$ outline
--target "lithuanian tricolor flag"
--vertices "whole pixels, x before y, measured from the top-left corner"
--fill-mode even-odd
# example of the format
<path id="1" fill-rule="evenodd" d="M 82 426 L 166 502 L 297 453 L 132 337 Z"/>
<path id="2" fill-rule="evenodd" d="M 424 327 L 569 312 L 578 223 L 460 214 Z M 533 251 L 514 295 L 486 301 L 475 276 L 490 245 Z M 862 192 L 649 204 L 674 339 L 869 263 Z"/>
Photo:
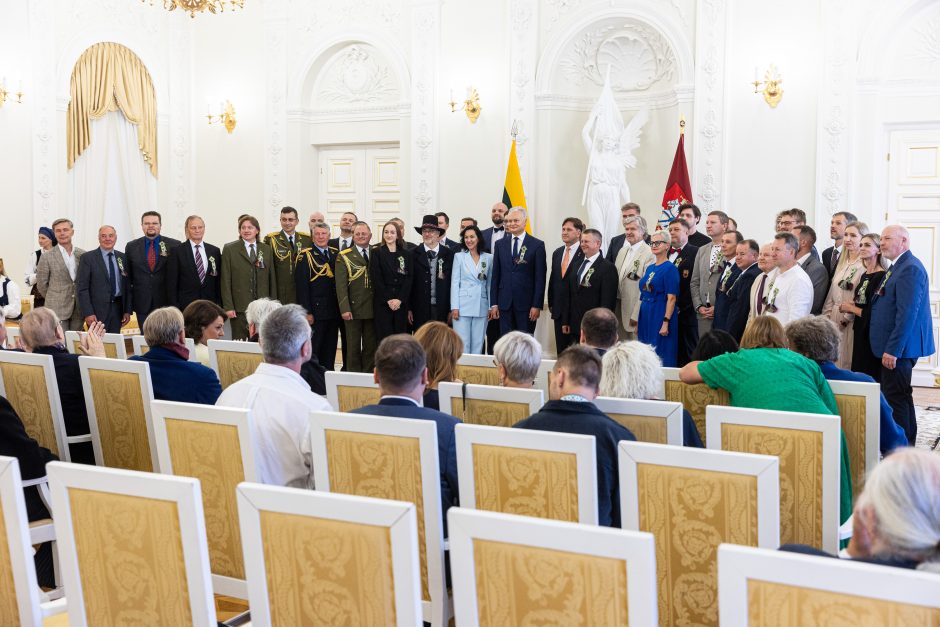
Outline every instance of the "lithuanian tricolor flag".
<path id="1" fill-rule="evenodd" d="M 526 208 L 526 203 L 522 180 L 516 153 L 516 140 L 513 139 L 507 168 L 502 201 L 508 208 L 519 207 Z M 529 214 L 525 229 L 526 233 L 531 234 L 531 214 Z"/>

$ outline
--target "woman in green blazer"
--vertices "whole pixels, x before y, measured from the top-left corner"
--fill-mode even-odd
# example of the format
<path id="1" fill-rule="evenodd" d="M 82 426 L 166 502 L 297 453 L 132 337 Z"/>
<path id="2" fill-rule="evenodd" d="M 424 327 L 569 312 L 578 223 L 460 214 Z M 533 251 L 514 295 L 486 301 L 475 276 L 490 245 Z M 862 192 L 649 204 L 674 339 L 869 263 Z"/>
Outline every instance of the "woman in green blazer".
<path id="1" fill-rule="evenodd" d="M 223 307 L 231 321 L 232 335 L 234 340 L 247 340 L 249 336 L 245 312 L 249 303 L 260 298 L 277 299 L 277 290 L 273 267 L 274 256 L 272 248 L 258 239 L 260 228 L 258 220 L 251 215 L 242 215 L 238 222 L 240 239 L 224 245 L 222 253 L 221 292 Z"/>

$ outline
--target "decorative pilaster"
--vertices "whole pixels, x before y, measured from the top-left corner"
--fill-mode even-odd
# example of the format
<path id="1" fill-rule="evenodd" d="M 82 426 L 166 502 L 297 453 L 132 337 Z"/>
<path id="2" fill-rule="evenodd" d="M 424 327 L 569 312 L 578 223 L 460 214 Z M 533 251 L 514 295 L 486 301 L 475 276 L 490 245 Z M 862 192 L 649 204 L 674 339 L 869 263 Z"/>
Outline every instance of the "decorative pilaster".
<path id="1" fill-rule="evenodd" d="M 56 74 L 54 26 L 55 9 L 53 0 L 36 0 L 29 2 L 29 24 L 32 67 L 33 71 L 32 92 L 30 96 L 33 101 L 32 146 L 33 178 L 33 215 L 34 227 L 51 224 L 53 219 L 66 215 L 66 207 L 60 205 L 56 196 L 57 184 L 55 155 L 60 154 L 63 169 L 65 164 L 65 150 L 57 151 L 55 78 Z"/>
<path id="2" fill-rule="evenodd" d="M 536 164 L 534 156 L 535 117 L 535 89 L 537 64 L 539 19 L 538 18 L 538 2 L 534 0 L 511 0 L 509 13 L 510 21 L 510 64 L 511 70 L 510 115 L 509 124 L 518 123 L 516 141 L 517 155 L 528 207 L 534 207 L 536 194 L 535 175 Z M 507 159 L 510 139 L 507 135 L 505 144 Z"/>
<path id="3" fill-rule="evenodd" d="M 438 199 L 439 170 L 438 161 L 437 80 L 440 45 L 440 0 L 414 0 L 411 8 L 412 58 L 411 89 L 412 110 L 411 125 L 411 192 L 413 196 L 411 223 L 418 222 L 423 215 L 436 212 Z"/>
<path id="4" fill-rule="evenodd" d="M 264 187 L 265 219 L 261 222 L 276 224 L 279 216 L 279 211 L 284 202 L 284 192 L 287 180 L 287 171 L 285 145 L 285 135 L 287 127 L 287 76 L 288 60 L 287 55 L 288 5 L 287 0 L 264 0 L 264 44 L 266 59 L 266 117 L 264 155 Z"/>
<path id="5" fill-rule="evenodd" d="M 704 213 L 722 207 L 722 200 L 724 140 L 724 109 L 725 105 L 724 82 L 727 21 L 727 0 L 698 0 L 696 14 L 696 51 L 694 116 L 692 129 L 694 136 L 692 165 L 693 197 Z"/>
<path id="6" fill-rule="evenodd" d="M 170 149 L 169 156 L 169 171 L 163 175 L 170 177 L 171 183 L 172 212 L 169 220 L 175 230 L 181 233 L 185 217 L 192 212 L 194 203 L 192 143 L 194 116 L 190 114 L 195 109 L 192 105 L 192 36 L 193 20 L 169 20 L 170 35 L 169 58 L 169 100 L 171 107 L 169 122 Z"/>

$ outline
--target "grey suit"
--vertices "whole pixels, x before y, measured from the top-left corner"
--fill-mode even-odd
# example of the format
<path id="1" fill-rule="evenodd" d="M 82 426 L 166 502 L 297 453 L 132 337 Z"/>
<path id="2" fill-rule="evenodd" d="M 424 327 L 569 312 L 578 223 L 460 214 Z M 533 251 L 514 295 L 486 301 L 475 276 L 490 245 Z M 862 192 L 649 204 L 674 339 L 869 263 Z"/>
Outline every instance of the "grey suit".
<path id="1" fill-rule="evenodd" d="M 823 264 L 811 254 L 802 262 L 801 266 L 809 276 L 812 282 L 814 291 L 814 295 L 811 313 L 818 316 L 821 313 L 829 288 L 830 281 L 829 272 Z"/>
<path id="2" fill-rule="evenodd" d="M 697 310 L 702 306 L 714 306 L 716 299 L 716 291 L 718 282 L 723 270 L 722 264 L 716 264 L 717 270 L 713 272 L 710 266 L 710 258 L 713 244 L 709 243 L 700 247 L 696 255 L 690 286 L 693 308 L 696 312 L 698 323 L 699 338 L 711 330 L 713 319 L 703 317 Z"/>
<path id="3" fill-rule="evenodd" d="M 75 282 L 70 275 L 60 250 L 56 247 L 49 251 L 51 253 L 42 255 L 37 266 L 37 290 L 45 299 L 45 306 L 53 310 L 60 319 L 64 330 L 81 330 L 84 322 L 78 307 Z M 77 247 L 73 247 L 77 278 L 81 257 L 86 251 Z"/>

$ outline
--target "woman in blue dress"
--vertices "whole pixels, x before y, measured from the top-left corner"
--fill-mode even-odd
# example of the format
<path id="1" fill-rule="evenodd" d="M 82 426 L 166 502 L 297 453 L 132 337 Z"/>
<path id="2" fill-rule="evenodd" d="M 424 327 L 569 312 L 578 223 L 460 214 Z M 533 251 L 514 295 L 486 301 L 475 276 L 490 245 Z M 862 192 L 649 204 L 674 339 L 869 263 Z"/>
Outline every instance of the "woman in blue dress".
<path id="1" fill-rule="evenodd" d="M 647 269 L 640 281 L 640 308 L 638 324 L 638 340 L 653 346 L 665 367 L 675 367 L 677 363 L 678 339 L 678 321 L 675 312 L 680 283 L 679 272 L 673 263 L 669 261 L 668 256 L 671 239 L 668 231 L 659 231 L 652 234 L 649 244 L 656 259 Z"/>

